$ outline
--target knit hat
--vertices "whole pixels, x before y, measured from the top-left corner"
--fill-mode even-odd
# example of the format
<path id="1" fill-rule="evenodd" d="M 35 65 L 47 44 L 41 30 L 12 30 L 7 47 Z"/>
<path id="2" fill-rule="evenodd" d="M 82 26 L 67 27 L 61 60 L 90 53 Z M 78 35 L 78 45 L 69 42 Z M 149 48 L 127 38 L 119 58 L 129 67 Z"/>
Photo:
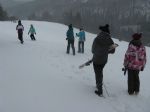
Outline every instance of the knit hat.
<path id="1" fill-rule="evenodd" d="M 134 33 L 132 36 L 132 37 L 134 40 L 138 40 L 142 37 L 142 33 Z"/>
<path id="2" fill-rule="evenodd" d="M 71 28 L 72 28 L 72 24 L 69 24 L 68 27 Z"/>
<path id="3" fill-rule="evenodd" d="M 110 33 L 109 29 L 109 25 L 107 24 L 104 26 L 99 26 L 99 29 L 104 32 Z"/>
<path id="4" fill-rule="evenodd" d="M 18 24 L 21 25 L 21 20 L 18 20 Z"/>
<path id="5" fill-rule="evenodd" d="M 80 28 L 80 31 L 84 30 L 82 29 L 84 28 Z"/>

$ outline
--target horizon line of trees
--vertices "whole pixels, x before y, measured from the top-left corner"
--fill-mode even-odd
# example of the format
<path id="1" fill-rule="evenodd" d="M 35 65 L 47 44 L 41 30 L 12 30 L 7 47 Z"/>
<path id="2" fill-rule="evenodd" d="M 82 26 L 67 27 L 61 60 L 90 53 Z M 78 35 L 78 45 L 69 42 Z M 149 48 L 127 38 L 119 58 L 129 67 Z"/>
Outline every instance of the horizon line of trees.
<path id="1" fill-rule="evenodd" d="M 28 19 L 41 20 L 55 22 L 63 23 L 63 24 L 67 25 L 71 23 L 76 27 L 78 28 L 82 27 L 87 31 L 93 33 L 98 33 L 99 31 L 98 29 L 99 25 L 110 24 L 110 29 L 112 34 L 114 38 L 116 38 L 120 40 L 130 41 L 131 39 L 131 35 L 136 32 L 142 32 L 143 34 L 144 39 L 143 40 L 144 44 L 150 46 L 150 16 L 149 16 L 145 13 L 146 14 L 141 13 L 141 9 L 140 11 L 135 5 L 133 5 L 134 0 L 131 0 L 130 6 L 130 10 L 125 10 L 129 8 L 125 7 L 122 7 L 123 4 L 124 6 L 124 3 L 123 2 L 121 6 L 119 4 L 112 4 L 112 5 L 105 3 L 105 7 L 101 7 L 97 6 L 93 7 L 88 7 L 91 5 L 90 4 L 85 7 L 80 4 L 80 6 L 75 6 L 75 8 L 70 8 L 70 9 L 63 12 L 62 15 L 58 15 L 54 13 L 52 14 L 48 11 L 44 11 L 40 13 L 42 14 L 36 13 L 34 13 L 30 15 Z"/>
<path id="2" fill-rule="evenodd" d="M 94 2 L 90 1 L 85 4 L 80 3 L 74 4 L 75 5 L 69 7 L 64 10 L 57 10 L 57 8 L 52 10 L 43 9 L 43 10 L 36 12 L 34 12 L 28 16 L 28 19 L 31 20 L 47 21 L 54 22 L 62 23 L 66 25 L 70 24 L 71 22 L 75 27 L 80 28 L 80 27 L 84 28 L 87 31 L 93 33 L 98 33 L 99 31 L 98 29 L 99 25 L 109 24 L 110 26 L 110 30 L 113 37 L 118 39 L 121 40 L 130 41 L 131 39 L 131 35 L 136 32 L 142 32 L 144 38 L 143 38 L 145 45 L 149 45 L 150 47 L 150 37 L 149 39 L 150 33 L 150 13 L 147 12 L 149 11 L 144 11 L 143 7 L 140 6 L 135 3 L 135 0 L 129 0 L 128 2 L 124 1 L 119 2 L 121 3 L 115 2 L 102 0 L 100 1 Z M 147 5 L 149 4 L 150 7 L 150 1 Z M 16 17 L 12 18 L 14 17 L 11 18 L 12 20 Z"/>
<path id="3" fill-rule="evenodd" d="M 7 12 L 5 11 L 1 4 L 0 5 L 0 21 L 5 21 L 9 20 L 13 21 L 17 20 L 17 17 L 13 16 L 8 16 Z"/>

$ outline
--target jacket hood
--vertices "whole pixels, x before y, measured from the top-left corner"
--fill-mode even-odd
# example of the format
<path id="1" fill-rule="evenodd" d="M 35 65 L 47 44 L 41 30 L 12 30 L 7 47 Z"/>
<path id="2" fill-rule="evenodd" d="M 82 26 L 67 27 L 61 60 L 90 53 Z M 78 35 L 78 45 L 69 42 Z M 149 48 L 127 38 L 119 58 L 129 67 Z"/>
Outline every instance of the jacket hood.
<path id="1" fill-rule="evenodd" d="M 73 30 L 73 28 L 71 27 L 69 27 L 69 30 Z"/>
<path id="2" fill-rule="evenodd" d="M 132 44 L 135 46 L 140 47 L 142 44 L 141 40 L 134 40 L 134 39 L 129 43 Z"/>

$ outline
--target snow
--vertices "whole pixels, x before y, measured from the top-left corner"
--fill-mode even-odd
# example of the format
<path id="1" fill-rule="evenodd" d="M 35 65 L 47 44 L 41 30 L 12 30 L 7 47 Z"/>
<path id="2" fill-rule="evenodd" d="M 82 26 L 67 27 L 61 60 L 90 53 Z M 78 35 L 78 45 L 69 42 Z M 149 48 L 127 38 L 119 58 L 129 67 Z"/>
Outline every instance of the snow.
<path id="1" fill-rule="evenodd" d="M 24 45 L 20 44 L 17 38 L 17 33 L 15 30 L 17 23 L 7 22 L 0 22 L 0 90 L 0 112 L 150 112 L 150 94 L 149 81 L 150 77 L 149 72 L 150 65 L 149 60 L 150 52 L 150 48 L 147 47 L 147 64 L 145 70 L 142 72 L 140 72 L 140 77 L 141 83 L 140 94 L 137 96 L 129 96 L 127 92 L 127 76 L 128 75 L 124 76 L 122 71 L 124 55 L 127 48 L 128 43 L 114 39 L 113 40 L 120 45 L 116 50 L 115 54 L 109 56 L 109 60 L 107 64 L 104 69 L 104 84 L 109 94 L 109 97 L 104 87 L 104 94 L 105 98 L 101 98 L 94 94 L 95 86 L 95 78 L 93 69 L 92 65 L 79 70 L 78 66 L 86 61 L 92 57 L 91 47 L 93 40 L 96 36 L 95 34 L 86 33 L 85 54 L 80 54 L 76 53 L 74 57 L 71 52 L 68 56 L 66 53 L 66 47 L 67 43 L 65 39 L 66 37 L 67 26 L 62 25 L 62 24 L 46 22 L 30 21 L 22 21 L 25 28 L 24 35 Z M 37 41 L 31 41 L 29 35 L 27 35 L 30 25 L 30 23 L 34 25 L 37 33 L 36 37 Z M 77 51 L 77 39 L 76 37 L 75 45 Z M 75 34 L 80 30 L 75 29 Z"/>

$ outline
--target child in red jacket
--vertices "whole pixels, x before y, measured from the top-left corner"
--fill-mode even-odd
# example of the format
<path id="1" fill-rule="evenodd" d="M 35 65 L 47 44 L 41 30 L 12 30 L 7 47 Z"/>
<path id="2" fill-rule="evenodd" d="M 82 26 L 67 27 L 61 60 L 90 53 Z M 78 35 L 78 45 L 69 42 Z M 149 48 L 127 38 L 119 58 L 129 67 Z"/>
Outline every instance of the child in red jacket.
<path id="1" fill-rule="evenodd" d="M 127 50 L 125 54 L 124 63 L 124 67 L 127 68 L 128 72 L 128 91 L 129 95 L 131 95 L 135 93 L 136 94 L 138 94 L 140 89 L 140 85 L 139 74 L 140 71 L 143 71 L 146 63 L 146 49 L 142 43 L 141 40 L 142 34 L 140 34 L 136 33 L 132 35 L 133 40 L 131 41 L 130 42 Z"/>

